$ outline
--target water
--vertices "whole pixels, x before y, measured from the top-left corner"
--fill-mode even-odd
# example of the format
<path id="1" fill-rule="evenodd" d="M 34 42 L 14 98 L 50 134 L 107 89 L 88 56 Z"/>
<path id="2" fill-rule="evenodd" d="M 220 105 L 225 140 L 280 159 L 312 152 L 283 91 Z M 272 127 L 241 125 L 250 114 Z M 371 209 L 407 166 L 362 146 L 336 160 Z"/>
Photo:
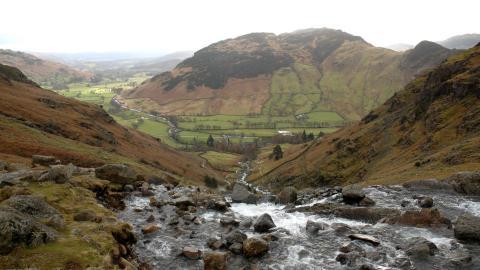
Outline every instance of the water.
<path id="1" fill-rule="evenodd" d="M 202 224 L 196 225 L 179 216 L 174 206 L 167 205 L 159 209 L 150 206 L 148 198 L 133 196 L 126 201 L 127 209 L 120 214 L 120 218 L 132 223 L 139 237 L 135 250 L 140 258 L 148 262 L 156 269 L 203 269 L 203 260 L 190 260 L 179 255 L 183 246 L 193 246 L 205 251 L 210 250 L 205 244 L 210 237 L 220 237 L 228 232 L 228 228 L 220 226 L 219 220 L 226 215 L 233 216 L 239 220 L 252 219 L 267 212 L 277 226 L 275 235 L 279 237 L 278 241 L 271 241 L 269 252 L 261 258 L 247 260 L 239 255 L 231 255 L 230 269 L 238 269 L 242 266 L 251 264 L 256 265 L 257 269 L 302 270 L 315 270 L 358 269 L 361 264 L 369 264 L 378 269 L 452 269 L 473 270 L 480 269 L 480 246 L 476 245 L 459 243 L 455 238 L 451 229 L 445 228 L 419 228 L 378 223 L 373 224 L 330 216 L 323 216 L 298 212 L 287 212 L 284 205 L 271 203 L 250 204 L 238 203 L 231 204 L 230 212 L 224 213 L 201 208 L 194 214 L 202 220 Z M 408 191 L 400 187 L 370 187 L 365 190 L 368 196 L 377 202 L 377 206 L 401 210 L 400 201 L 406 200 L 411 202 L 407 209 L 417 209 L 413 196 L 433 196 L 435 207 L 453 221 L 460 215 L 466 212 L 480 217 L 480 197 L 466 197 L 451 193 L 417 192 Z M 362 247 L 366 255 L 356 258 L 354 266 L 342 265 L 335 260 L 339 252 L 340 247 L 351 242 L 347 234 L 337 233 L 334 228 L 339 223 L 349 226 L 352 232 L 366 234 L 377 238 L 381 244 L 377 247 L 357 240 L 352 242 Z M 412 259 L 399 247 L 405 244 L 406 240 L 413 237 L 423 237 L 431 241 L 439 248 L 435 255 L 420 261 Z M 308 220 L 328 224 L 329 228 L 314 235 L 307 233 L 305 227 Z M 151 215 L 155 217 L 155 223 L 161 227 L 159 232 L 149 235 L 144 235 L 139 231 L 147 225 L 146 219 Z M 327 198 L 315 197 L 302 206 L 310 206 L 316 203 L 339 202 L 339 194 Z M 172 192 L 159 185 L 155 190 L 157 200 L 170 200 Z M 194 189 L 176 188 L 173 193 L 189 195 Z M 249 229 L 240 229 L 250 237 L 259 234 Z M 461 260 L 466 256 L 471 256 L 474 260 L 470 263 Z M 180 219 L 178 225 L 168 225 L 174 219 Z M 244 181 L 245 177 L 240 177 L 238 181 Z"/>

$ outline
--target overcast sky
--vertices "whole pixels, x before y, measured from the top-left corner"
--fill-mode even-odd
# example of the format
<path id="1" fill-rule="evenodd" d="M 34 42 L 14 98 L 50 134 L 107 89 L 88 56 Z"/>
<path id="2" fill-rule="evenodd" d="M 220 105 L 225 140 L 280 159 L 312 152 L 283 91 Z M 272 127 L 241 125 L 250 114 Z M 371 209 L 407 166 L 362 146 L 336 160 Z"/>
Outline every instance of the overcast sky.
<path id="1" fill-rule="evenodd" d="M 323 27 L 338 29 L 361 36 L 367 41 L 378 46 L 385 46 L 397 43 L 406 43 L 415 44 L 424 39 L 436 41 L 459 34 L 480 32 L 479 12 L 480 8 L 480 0 L 457 0 L 453 1 L 435 0 L 399 0 L 395 1 L 379 0 L 333 0 L 329 1 L 313 0 L 181 0 L 159 1 L 135 0 L 131 1 L 105 0 L 2 0 L 0 20 L 0 48 L 8 48 L 27 51 L 50 52 L 95 52 L 118 51 L 143 51 L 170 52 L 188 50 L 197 50 L 215 41 L 252 32 L 272 32 L 277 34 L 306 28 Z"/>

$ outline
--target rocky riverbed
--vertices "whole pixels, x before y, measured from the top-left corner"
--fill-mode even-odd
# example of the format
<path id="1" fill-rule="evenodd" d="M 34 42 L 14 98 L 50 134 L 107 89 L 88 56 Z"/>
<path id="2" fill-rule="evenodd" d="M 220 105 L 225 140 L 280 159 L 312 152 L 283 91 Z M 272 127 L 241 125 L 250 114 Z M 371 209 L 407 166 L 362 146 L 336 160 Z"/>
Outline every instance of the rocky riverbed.
<path id="1" fill-rule="evenodd" d="M 140 192 L 132 194 L 126 201 L 126 209 L 119 214 L 119 218 L 132 224 L 139 239 L 134 248 L 140 259 L 156 269 L 401 269 L 480 269 L 480 197 L 476 193 L 474 180 L 467 180 L 470 175 L 446 181 L 427 180 L 412 182 L 402 186 L 375 186 L 364 188 L 356 186 L 316 189 L 297 193 L 293 188 L 287 188 L 277 196 L 257 191 L 241 183 L 234 184 L 233 192 L 221 196 L 193 187 L 179 187 L 158 185 L 149 187 L 153 196 L 143 196 Z"/>

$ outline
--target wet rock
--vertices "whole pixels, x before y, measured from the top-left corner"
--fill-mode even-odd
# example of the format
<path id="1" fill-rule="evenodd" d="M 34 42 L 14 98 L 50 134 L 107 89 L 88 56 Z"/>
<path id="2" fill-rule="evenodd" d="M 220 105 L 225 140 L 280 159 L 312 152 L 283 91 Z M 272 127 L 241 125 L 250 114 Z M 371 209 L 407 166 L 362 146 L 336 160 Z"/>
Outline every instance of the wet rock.
<path id="1" fill-rule="evenodd" d="M 137 179 L 137 173 L 133 169 L 128 166 L 124 164 L 108 164 L 95 169 L 95 173 L 96 177 L 102 179 L 107 180 L 113 183 L 122 184 L 129 184 L 134 183 Z"/>
<path id="2" fill-rule="evenodd" d="M 358 204 L 365 196 L 363 189 L 360 185 L 356 184 L 352 185 L 351 185 L 343 187 L 342 192 L 343 201 L 348 204 Z"/>
<path id="3" fill-rule="evenodd" d="M 173 200 L 174 205 L 180 208 L 181 209 L 186 209 L 190 206 L 194 206 L 195 205 L 192 199 L 192 198 L 186 196 L 182 196 L 178 198 Z"/>
<path id="4" fill-rule="evenodd" d="M 460 172 L 453 175 L 443 180 L 446 182 L 452 184 L 454 190 L 460 193 L 468 195 L 480 195 L 480 171 L 473 172 Z"/>
<path id="5" fill-rule="evenodd" d="M 224 244 L 221 240 L 212 237 L 207 240 L 207 246 L 213 250 L 219 249 L 223 247 L 224 245 Z"/>
<path id="6" fill-rule="evenodd" d="M 195 260 L 200 259 L 202 252 L 197 248 L 191 246 L 187 246 L 183 248 L 182 253 L 184 256 L 190 259 Z"/>
<path id="7" fill-rule="evenodd" d="M 160 227 L 154 224 L 150 225 L 149 225 L 143 228 L 142 231 L 143 234 L 148 234 L 156 232 L 160 229 Z"/>
<path id="8" fill-rule="evenodd" d="M 360 266 L 359 269 L 360 270 L 376 270 L 376 268 L 370 264 L 364 264 Z"/>
<path id="9" fill-rule="evenodd" d="M 256 232 L 261 232 L 259 233 L 267 232 L 272 228 L 276 227 L 276 226 L 271 217 L 269 214 L 265 213 L 266 214 L 263 214 L 256 219 L 253 225 Z"/>
<path id="10" fill-rule="evenodd" d="M 328 224 L 320 222 L 316 222 L 309 220 L 308 220 L 306 224 L 306 231 L 310 234 L 314 235 L 318 233 L 318 231 L 322 230 L 326 230 L 329 227 Z"/>
<path id="11" fill-rule="evenodd" d="M 293 187 L 285 187 L 277 196 L 280 203 L 285 204 L 295 203 L 297 199 L 297 192 L 295 188 Z"/>
<path id="12" fill-rule="evenodd" d="M 228 245 L 230 245 L 236 243 L 243 243 L 243 241 L 247 239 L 247 235 L 243 233 L 239 230 L 233 230 L 225 236 L 225 240 Z"/>
<path id="13" fill-rule="evenodd" d="M 469 214 L 464 214 L 458 218 L 454 226 L 454 234 L 457 239 L 469 241 L 473 241 L 480 242 L 480 218 Z"/>
<path id="14" fill-rule="evenodd" d="M 243 242 L 243 251 L 245 256 L 248 257 L 255 257 L 260 256 L 267 252 L 269 248 L 268 242 L 260 238 L 256 237 L 252 237 L 247 239 Z"/>
<path id="15" fill-rule="evenodd" d="M 32 158 L 32 164 L 35 165 L 39 165 L 46 166 L 58 164 L 61 162 L 55 158 L 57 157 L 52 156 L 38 155 L 33 155 Z"/>
<path id="16" fill-rule="evenodd" d="M 438 249 L 435 244 L 422 237 L 413 237 L 415 238 L 411 238 L 406 242 L 408 242 L 404 248 L 408 256 L 413 257 L 421 258 L 424 257 L 433 256 Z"/>
<path id="17" fill-rule="evenodd" d="M 414 190 L 418 191 L 425 190 L 453 190 L 453 186 L 449 183 L 444 181 L 440 181 L 436 179 L 422 179 L 420 180 L 415 180 L 404 183 L 403 186 L 404 187 L 410 190 Z"/>
<path id="18" fill-rule="evenodd" d="M 339 207 L 333 211 L 332 214 L 338 217 L 362 221 L 366 222 L 375 223 L 382 219 L 401 214 L 399 210 L 395 209 L 376 207 Z"/>
<path id="19" fill-rule="evenodd" d="M 261 236 L 261 238 L 268 242 L 277 241 L 281 238 L 280 237 L 279 234 L 275 233 L 268 233 L 270 234 L 265 234 Z"/>
<path id="20" fill-rule="evenodd" d="M 231 245 L 230 245 L 228 249 L 233 253 L 239 255 L 243 253 L 243 243 L 235 243 Z"/>
<path id="21" fill-rule="evenodd" d="M 232 193 L 231 197 L 233 202 L 239 203 L 243 203 L 254 204 L 257 202 L 257 198 L 253 192 L 251 192 L 249 187 L 243 184 L 239 183 L 235 183 Z"/>
<path id="22" fill-rule="evenodd" d="M 429 208 L 433 207 L 433 199 L 430 197 L 425 197 L 418 200 L 418 205 L 422 208 Z"/>
<path id="23" fill-rule="evenodd" d="M 97 217 L 95 212 L 91 210 L 82 210 L 75 214 L 73 218 L 75 222 L 76 221 L 82 222 L 84 221 L 97 222 L 102 219 L 99 217 Z"/>
<path id="24" fill-rule="evenodd" d="M 151 223 L 155 221 L 155 217 L 152 215 L 151 215 L 145 220 L 150 223 Z"/>
<path id="25" fill-rule="evenodd" d="M 203 259 L 204 263 L 204 270 L 226 270 L 227 268 L 228 253 L 224 252 L 209 252 L 205 254 Z"/>
<path id="26" fill-rule="evenodd" d="M 339 253 L 335 259 L 337 261 L 341 264 L 343 265 L 354 266 L 356 265 L 356 261 L 362 256 L 356 252 L 352 252 L 348 253 Z"/>
<path id="27" fill-rule="evenodd" d="M 62 184 L 67 182 L 72 176 L 75 169 L 75 167 L 72 163 L 67 165 L 54 165 L 50 166 L 50 167 L 46 173 L 42 174 L 38 180 L 39 181 L 41 182 L 46 181 L 54 181 L 55 183 Z"/>
<path id="28" fill-rule="evenodd" d="M 252 226 L 253 222 L 253 219 L 251 218 L 243 218 L 245 219 L 241 220 L 239 224 L 240 228 L 247 229 L 248 229 Z"/>
<path id="29" fill-rule="evenodd" d="M 153 196 L 154 194 L 154 192 L 149 189 L 150 187 L 149 183 L 147 182 L 143 182 L 140 189 L 142 194 L 142 196 L 146 197 Z"/>
<path id="30" fill-rule="evenodd" d="M 375 246 L 376 246 L 380 245 L 380 241 L 377 239 L 375 237 L 363 234 L 352 234 L 348 236 L 348 237 L 353 240 L 358 240 L 362 241 L 367 242 Z"/>
<path id="31" fill-rule="evenodd" d="M 127 186 L 126 184 L 123 188 L 124 191 L 127 192 L 133 192 L 135 190 L 133 185 L 129 184 Z"/>
<path id="32" fill-rule="evenodd" d="M 231 205 L 227 202 L 222 200 L 216 200 L 208 204 L 208 208 L 211 209 L 221 212 L 226 212 L 230 206 Z"/>
<path id="33" fill-rule="evenodd" d="M 400 215 L 384 219 L 384 222 L 390 224 L 396 224 L 412 226 L 421 227 L 439 227 L 444 226 L 451 227 L 451 221 L 447 218 L 442 215 L 437 209 L 433 208 L 424 208 L 420 210 L 422 211 L 410 210 L 406 211 Z"/>
<path id="34" fill-rule="evenodd" d="M 331 223 L 331 228 L 335 231 L 336 235 L 341 235 L 350 234 L 354 232 L 354 230 L 349 226 L 345 224 L 341 223 L 333 223 L 332 225 Z"/>
<path id="35" fill-rule="evenodd" d="M 220 224 L 223 226 L 238 226 L 240 222 L 234 218 L 233 217 L 225 216 L 220 219 Z"/>
<path id="36" fill-rule="evenodd" d="M 363 256 L 365 256 L 365 251 L 361 245 L 356 241 L 352 241 L 347 244 L 344 245 L 339 248 L 339 251 L 344 253 L 357 252 Z"/>
<path id="37" fill-rule="evenodd" d="M 401 205 L 401 207 L 408 207 L 406 206 L 410 205 L 410 201 L 406 200 L 402 200 Z"/>
<path id="38" fill-rule="evenodd" d="M 1 237 L 0 242 L 0 254 L 4 255 L 9 253 L 16 247 L 20 245 L 25 245 L 28 247 L 36 247 L 43 244 L 57 240 L 57 232 L 54 230 L 42 224 L 32 217 L 10 207 L 2 206 L 0 209 L 0 233 Z"/>
<path id="39" fill-rule="evenodd" d="M 365 197 L 357 204 L 360 206 L 374 206 L 375 204 L 375 200 L 374 202 L 371 198 L 367 197 Z"/>

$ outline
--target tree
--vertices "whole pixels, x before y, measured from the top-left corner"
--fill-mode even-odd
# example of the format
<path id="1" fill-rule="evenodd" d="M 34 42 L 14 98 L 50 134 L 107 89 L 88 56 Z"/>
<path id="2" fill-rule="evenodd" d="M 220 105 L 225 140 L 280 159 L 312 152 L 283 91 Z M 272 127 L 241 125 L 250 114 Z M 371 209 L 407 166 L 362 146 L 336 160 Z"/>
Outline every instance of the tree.
<path id="1" fill-rule="evenodd" d="M 307 135 L 309 141 L 314 140 L 315 137 L 313 133 L 309 133 L 308 136 Z"/>
<path id="2" fill-rule="evenodd" d="M 306 142 L 308 138 L 307 137 L 306 131 L 304 130 L 303 129 L 302 138 L 303 142 Z"/>
<path id="3" fill-rule="evenodd" d="M 279 160 L 279 159 L 283 158 L 283 153 L 282 149 L 280 145 L 276 145 L 273 149 L 272 155 L 275 160 Z"/>
<path id="4" fill-rule="evenodd" d="M 207 140 L 207 146 L 212 147 L 214 146 L 214 140 L 211 134 L 210 134 Z"/>

